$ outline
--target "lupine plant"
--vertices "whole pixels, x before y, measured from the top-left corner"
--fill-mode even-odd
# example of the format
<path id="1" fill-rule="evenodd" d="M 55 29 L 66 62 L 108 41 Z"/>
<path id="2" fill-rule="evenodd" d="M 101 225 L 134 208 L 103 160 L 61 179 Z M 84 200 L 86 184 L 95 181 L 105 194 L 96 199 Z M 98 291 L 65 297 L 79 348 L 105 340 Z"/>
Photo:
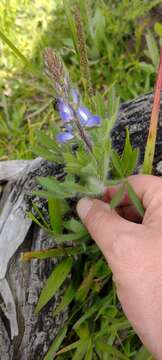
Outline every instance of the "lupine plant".
<path id="1" fill-rule="evenodd" d="M 69 274 L 75 272 L 75 276 L 71 276 L 71 281 L 63 294 L 61 302 L 53 311 L 54 316 L 58 315 L 68 307 L 70 308 L 69 318 L 58 334 L 46 355 L 44 360 L 50 360 L 56 357 L 60 359 L 88 360 L 93 359 L 124 359 L 151 359 L 148 353 L 140 344 L 120 308 L 111 278 L 111 272 L 99 250 L 94 244 L 86 230 L 77 217 L 75 208 L 76 200 L 85 195 L 101 198 L 107 186 L 120 185 L 119 189 L 109 205 L 113 208 L 118 207 L 126 191 L 142 218 L 144 214 L 143 207 L 127 179 L 137 168 L 139 153 L 138 149 L 132 149 L 128 129 L 126 129 L 125 145 L 121 156 L 112 148 L 111 139 L 111 131 L 117 118 L 119 107 L 119 99 L 116 95 L 113 87 L 109 94 L 107 102 L 100 94 L 93 95 L 86 51 L 83 34 L 76 31 L 75 35 L 79 37 L 76 43 L 80 53 L 80 64 L 83 69 L 83 87 L 87 94 L 83 97 L 77 87 L 73 85 L 60 57 L 50 47 L 44 51 L 45 68 L 53 87 L 54 97 L 55 125 L 52 138 L 40 131 L 38 135 L 38 146 L 33 149 L 35 153 L 42 156 L 58 165 L 60 175 L 59 179 L 51 177 L 37 179 L 42 189 L 34 193 L 47 199 L 49 219 L 47 219 L 33 203 L 34 212 L 28 214 L 35 222 L 52 236 L 57 244 L 54 248 L 37 252 L 24 254 L 22 259 L 27 260 L 34 258 L 42 259 L 56 256 L 61 257 L 61 261 L 54 269 L 47 281 L 42 291 L 35 311 L 40 312 L 62 285 Z M 157 124 L 161 84 L 161 66 L 160 66 L 150 127 L 155 133 L 150 142 L 150 129 L 142 172 L 151 172 L 155 147 L 156 133 L 155 126 L 151 123 Z M 76 10 L 75 17 L 79 23 L 81 19 Z M 79 31 L 84 31 L 81 22 L 78 27 Z"/>
<path id="2" fill-rule="evenodd" d="M 112 200 L 112 207 L 116 206 L 124 194 L 126 187 L 131 197 L 142 217 L 143 209 L 131 187 L 125 178 L 130 175 L 136 167 L 138 159 L 138 149 L 132 150 L 128 131 L 126 131 L 126 139 L 124 151 L 121 157 L 112 149 L 111 145 L 110 132 L 116 119 L 119 107 L 119 98 L 115 97 L 114 94 L 110 94 L 109 108 L 107 112 L 104 103 L 99 95 L 96 98 L 96 113 L 93 113 L 84 103 L 77 89 L 71 83 L 68 75 L 64 68 L 61 59 L 50 49 L 45 50 L 45 59 L 46 71 L 54 83 L 55 87 L 55 95 L 54 106 L 59 115 L 59 120 L 55 127 L 55 136 L 50 148 L 44 143 L 44 135 L 39 134 L 38 141 L 45 147 L 47 146 L 46 153 L 46 158 L 55 162 L 64 164 L 65 178 L 63 184 L 52 178 L 44 179 L 40 177 L 39 183 L 52 194 L 57 197 L 65 198 L 72 197 L 79 197 L 83 195 L 101 196 L 106 186 L 123 182 L 122 192 L 120 188 L 116 195 L 117 200 Z M 108 174 L 111 169 L 115 169 L 117 179 L 113 180 L 108 180 Z M 35 148 L 35 152 L 40 154 L 40 148 Z M 41 193 L 41 195 L 46 196 L 46 192 Z"/>
<path id="3" fill-rule="evenodd" d="M 42 132 L 38 134 L 38 146 L 34 149 L 35 153 L 40 155 L 60 166 L 62 170 L 60 180 L 53 177 L 39 178 L 38 182 L 44 189 L 34 192 L 38 195 L 48 199 L 49 223 L 33 203 L 34 213 L 28 213 L 34 221 L 51 235 L 58 244 L 58 247 L 38 252 L 24 254 L 22 259 L 27 260 L 34 258 L 46 258 L 54 256 L 64 257 L 49 277 L 42 291 L 36 308 L 36 312 L 40 311 L 56 293 L 72 270 L 76 269 L 78 275 L 74 278 L 65 292 L 59 305 L 54 311 L 54 315 L 58 314 L 68 306 L 72 307 L 69 319 L 58 335 L 44 360 L 53 359 L 56 355 L 62 360 L 64 352 L 66 359 L 102 359 L 105 354 L 110 358 L 128 359 L 130 355 L 126 345 L 127 339 L 134 336 L 129 323 L 115 305 L 116 297 L 114 286 L 107 295 L 104 295 L 105 289 L 111 281 L 111 272 L 97 247 L 92 241 L 86 230 L 76 216 L 75 206 L 77 199 L 85 195 L 101 198 L 107 186 L 111 186 L 115 184 L 122 184 L 110 204 L 112 208 L 118 206 L 126 190 L 142 218 L 144 210 L 134 191 L 126 179 L 136 168 L 139 155 L 138 149 L 132 149 L 128 130 L 126 130 L 126 138 L 122 156 L 118 155 L 112 147 L 110 134 L 119 110 L 119 98 L 114 95 L 114 88 L 109 95 L 108 105 L 99 94 L 93 97 L 92 108 L 87 105 L 76 87 L 71 82 L 68 74 L 60 58 L 52 49 L 48 48 L 44 51 L 45 69 L 54 87 L 54 108 L 57 115 L 56 122 L 53 132 L 53 138 L 50 138 Z M 123 326 L 126 331 L 122 345 L 114 346 L 118 338 L 122 337 Z M 65 338 L 71 338 L 72 344 L 60 347 Z M 105 343 L 105 337 L 110 336 L 111 341 Z M 75 241 L 75 247 L 68 242 Z M 76 265 L 75 256 L 79 257 Z M 83 260 L 86 255 L 86 264 Z"/>
<path id="4" fill-rule="evenodd" d="M 58 176 L 38 180 L 43 189 L 38 193 L 47 199 L 48 207 L 48 214 L 43 214 L 33 202 L 33 212 L 28 215 L 55 240 L 54 248 L 32 253 L 23 254 L 23 259 L 59 257 L 61 262 L 56 266 L 42 291 L 36 310 L 40 311 L 62 286 L 70 273 L 75 274 L 67 286 L 60 303 L 53 311 L 54 317 L 69 307 L 69 318 L 54 341 L 45 359 L 50 360 L 56 357 L 60 359 L 95 359 L 120 359 L 151 360 L 150 356 L 140 343 L 120 309 L 111 277 L 111 272 L 97 247 L 91 240 L 85 228 L 78 220 L 75 209 L 76 200 L 83 195 L 101 197 L 106 187 L 120 182 L 121 186 L 111 203 L 111 207 L 118 206 L 126 189 L 142 217 L 144 211 L 140 203 L 127 181 L 127 176 L 133 172 L 138 161 L 139 151 L 131 147 L 128 129 L 123 153 L 120 157 L 111 146 L 111 130 L 116 119 L 119 107 L 119 101 L 112 86 L 115 82 L 122 101 L 151 90 L 155 72 L 159 62 L 159 49 L 151 31 L 146 35 L 147 49 L 144 54 L 151 59 L 152 64 L 148 64 L 141 48 L 142 34 L 146 25 L 145 21 L 137 25 L 137 18 L 151 9 L 161 0 L 144 1 L 134 0 L 128 5 L 129 1 L 120 1 L 80 0 L 79 4 L 83 17 L 84 27 L 82 21 L 81 15 L 77 8 L 72 12 L 69 4 L 78 4 L 78 1 L 63 0 L 64 6 L 58 9 L 55 32 L 57 36 L 53 36 L 53 25 L 51 33 L 45 33 L 43 44 L 52 44 L 61 50 L 80 89 L 84 89 L 84 96 L 80 94 L 77 87 L 73 85 L 59 57 L 49 49 L 45 51 L 46 70 L 54 86 L 48 96 L 52 93 L 55 98 L 47 102 L 46 109 L 53 100 L 55 111 L 53 115 L 55 124 L 50 138 L 43 132 L 38 132 L 38 146 L 33 149 L 35 153 L 57 164 Z M 5 27 L 0 30 L 0 38 L 26 66 L 34 74 L 42 79 L 39 63 L 35 66 L 16 47 L 7 28 L 8 19 L 4 13 L 2 15 Z M 7 115 L 4 121 L 4 140 L 11 145 L 11 135 L 16 127 L 12 124 L 25 113 L 25 108 L 19 110 L 20 114 L 16 113 L 15 102 L 12 98 L 14 105 L 11 112 L 15 115 L 10 123 Z M 156 130 L 149 138 L 144 165 L 142 171 L 146 173 L 151 172 L 155 144 Z M 28 91 L 24 91 L 28 86 L 23 77 L 23 88 L 21 102 L 27 102 Z M 152 115 L 152 124 L 156 124 L 159 109 L 155 106 L 155 117 Z M 35 77 L 31 84 L 33 101 L 35 101 L 35 89 L 32 85 L 38 81 Z M 162 37 L 162 26 L 156 23 L 156 32 Z M 17 125 L 23 135 L 23 148 L 28 141 L 24 141 L 24 127 Z M 93 89 L 92 83 L 104 94 L 104 98 Z M 44 106 L 33 114 L 42 117 Z M 86 37 L 90 46 L 87 52 L 85 41 L 84 26 L 86 30 Z M 91 59 L 93 82 L 91 76 L 87 56 Z M 134 50 L 129 44 L 133 32 Z M 159 106 L 159 89 L 158 88 L 156 102 Z M 18 33 L 12 30 L 16 39 L 20 31 L 18 26 Z M 109 82 L 109 88 L 105 90 L 105 81 Z M 9 128 L 6 137 L 6 124 L 8 120 Z M 6 105 L 2 100 L 3 108 L 7 109 Z M 9 16 L 13 15 L 9 6 Z M 38 83 L 43 94 L 42 84 Z M 3 50 L 6 68 L 6 56 Z M 28 154 L 26 149 L 21 154 Z M 36 59 L 39 54 L 36 48 Z M 151 125 L 151 129 L 155 130 L 155 126 Z M 2 138 L 3 151 L 5 146 Z M 25 26 L 23 17 L 23 31 Z M 79 68 L 80 63 L 81 77 Z"/>

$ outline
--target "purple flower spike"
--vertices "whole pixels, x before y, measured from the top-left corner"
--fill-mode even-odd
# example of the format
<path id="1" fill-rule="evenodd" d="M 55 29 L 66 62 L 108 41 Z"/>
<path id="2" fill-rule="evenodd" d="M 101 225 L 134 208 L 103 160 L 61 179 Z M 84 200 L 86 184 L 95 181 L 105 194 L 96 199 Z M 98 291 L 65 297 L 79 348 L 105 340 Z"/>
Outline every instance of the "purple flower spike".
<path id="1" fill-rule="evenodd" d="M 100 117 L 97 115 L 92 115 L 87 121 L 85 125 L 87 127 L 91 127 L 99 125 L 101 121 Z"/>
<path id="2" fill-rule="evenodd" d="M 73 118 L 73 112 L 71 108 L 68 104 L 64 103 L 62 99 L 58 99 L 57 104 L 57 108 L 59 112 L 61 119 L 65 122 L 71 121 Z"/>
<path id="3" fill-rule="evenodd" d="M 72 138 L 73 140 L 74 135 L 70 132 L 60 132 L 62 133 L 58 133 L 56 137 L 56 140 L 60 143 L 65 143 L 71 140 Z"/>
<path id="4" fill-rule="evenodd" d="M 90 117 L 92 117 L 92 114 L 91 113 L 86 107 L 82 106 L 78 108 L 77 113 L 77 114 L 79 117 L 81 125 L 86 125 L 87 122 Z"/>

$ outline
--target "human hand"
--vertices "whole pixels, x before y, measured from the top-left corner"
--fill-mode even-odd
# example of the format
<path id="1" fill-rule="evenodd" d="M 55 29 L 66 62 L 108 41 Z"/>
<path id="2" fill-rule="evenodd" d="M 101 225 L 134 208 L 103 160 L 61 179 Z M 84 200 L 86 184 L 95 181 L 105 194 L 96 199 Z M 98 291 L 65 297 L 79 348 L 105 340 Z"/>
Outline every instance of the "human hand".
<path id="1" fill-rule="evenodd" d="M 139 217 L 127 195 L 124 198 L 120 207 L 116 210 L 111 210 L 107 203 L 99 200 L 85 198 L 78 201 L 77 210 L 79 215 L 89 232 L 100 248 L 113 272 L 113 279 L 117 288 L 117 293 L 124 311 L 139 337 L 143 343 L 157 360 L 162 360 L 162 179 L 154 176 L 144 175 L 136 175 L 128 178 L 129 183 L 131 184 L 142 203 L 145 209 L 145 214 L 142 223 L 138 223 Z M 108 189 L 103 200 L 109 200 L 114 196 L 116 189 Z"/>

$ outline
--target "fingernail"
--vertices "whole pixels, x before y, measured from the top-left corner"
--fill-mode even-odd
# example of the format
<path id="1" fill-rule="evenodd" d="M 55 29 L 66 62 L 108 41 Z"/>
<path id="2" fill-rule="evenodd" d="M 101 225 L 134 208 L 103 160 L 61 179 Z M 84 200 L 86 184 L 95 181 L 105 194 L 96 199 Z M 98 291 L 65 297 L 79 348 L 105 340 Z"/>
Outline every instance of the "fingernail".
<path id="1" fill-rule="evenodd" d="M 84 221 L 86 217 L 93 205 L 93 201 L 90 199 L 86 197 L 79 200 L 79 201 L 77 205 L 77 211 L 79 216 L 83 222 L 84 222 Z"/>

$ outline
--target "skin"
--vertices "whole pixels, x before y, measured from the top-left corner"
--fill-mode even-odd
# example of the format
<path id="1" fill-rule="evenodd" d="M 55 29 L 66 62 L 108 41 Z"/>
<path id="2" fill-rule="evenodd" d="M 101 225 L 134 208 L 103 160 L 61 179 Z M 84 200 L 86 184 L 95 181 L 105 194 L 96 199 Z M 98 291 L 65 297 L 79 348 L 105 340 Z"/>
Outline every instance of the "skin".
<path id="1" fill-rule="evenodd" d="M 103 253 L 113 273 L 113 279 L 116 285 L 118 297 L 122 305 L 123 310 L 143 343 L 154 357 L 157 360 L 162 360 L 162 179 L 154 176 L 144 175 L 136 175 L 128 178 L 129 182 L 142 202 L 145 212 L 143 219 L 138 215 L 131 202 L 126 194 L 119 208 L 115 210 L 111 210 L 108 203 L 114 195 L 117 189 L 113 188 L 107 190 L 103 197 L 103 201 L 92 199 L 84 198 L 79 201 L 77 205 L 77 212 L 93 238 Z"/>

